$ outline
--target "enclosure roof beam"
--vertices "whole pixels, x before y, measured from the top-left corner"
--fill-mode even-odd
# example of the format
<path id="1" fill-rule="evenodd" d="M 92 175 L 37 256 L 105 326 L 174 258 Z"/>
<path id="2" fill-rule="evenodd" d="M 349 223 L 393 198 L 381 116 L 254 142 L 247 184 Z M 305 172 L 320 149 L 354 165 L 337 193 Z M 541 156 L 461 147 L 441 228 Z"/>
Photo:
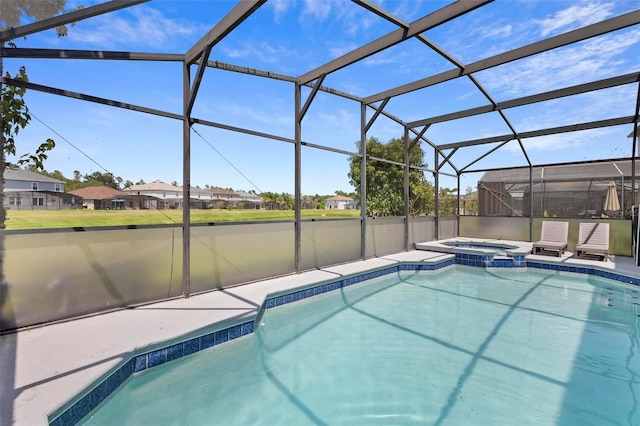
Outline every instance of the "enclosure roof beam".
<path id="1" fill-rule="evenodd" d="M 224 17 L 201 39 L 185 54 L 185 64 L 187 67 L 198 62 L 198 68 L 188 95 L 185 109 L 185 116 L 190 116 L 192 111 L 205 69 L 208 63 L 209 56 L 213 46 L 219 42 L 245 20 L 263 4 L 267 1 L 265 0 L 247 0 L 239 3 Z"/>
<path id="2" fill-rule="evenodd" d="M 378 117 L 383 111 L 390 99 L 389 98 L 385 99 L 384 99 L 380 106 L 376 108 L 374 114 L 371 118 L 366 124 L 364 128 L 364 133 L 367 133 Z"/>
<path id="3" fill-rule="evenodd" d="M 297 118 L 298 122 L 301 122 L 306 114 L 309 108 L 324 80 L 325 75 L 321 75 L 313 86 L 312 85 L 312 90 L 307 99 L 305 103 L 302 107 L 298 113 Z"/>
<path id="4" fill-rule="evenodd" d="M 417 127 L 429 124 L 439 123 L 482 114 L 546 101 L 609 88 L 634 83 L 640 81 L 640 72 L 636 72 L 609 78 L 564 88 L 497 103 L 495 105 L 488 105 L 455 112 L 407 123 L 409 127 Z"/>
<path id="5" fill-rule="evenodd" d="M 439 171 L 445 164 L 445 163 L 449 162 L 450 159 L 455 153 L 458 149 L 458 147 L 455 148 L 453 148 L 451 152 L 449 154 L 445 156 L 444 156 L 441 151 L 440 154 L 444 157 L 442 162 L 437 165 L 437 170 Z M 456 171 L 458 171 L 457 168 Z"/>
<path id="6" fill-rule="evenodd" d="M 92 17 L 118 10 L 138 4 L 147 2 L 151 0 L 115 0 L 89 7 L 80 9 L 54 17 L 42 20 L 15 28 L 10 28 L 0 32 L 0 43 L 13 39 L 18 38 L 49 29 L 72 23 Z"/>
<path id="7" fill-rule="evenodd" d="M 408 148 L 408 151 L 411 151 L 413 148 L 420 140 L 429 127 L 429 125 L 425 126 L 423 128 L 416 136 L 411 142 Z"/>
<path id="8" fill-rule="evenodd" d="M 206 63 L 208 59 L 212 46 L 207 46 L 202 54 L 199 64 L 190 89 L 186 94 L 187 98 L 185 112 L 185 117 L 190 117 L 195 101 L 206 67 Z"/>
<path id="9" fill-rule="evenodd" d="M 463 70 L 454 69 L 422 79 L 382 92 L 364 98 L 364 102 L 368 104 L 389 97 L 394 97 L 454 79 L 461 76 L 481 71 L 541 53 L 583 40 L 618 30 L 640 23 L 640 9 L 616 17 L 543 40 L 469 64 Z"/>
<path id="10" fill-rule="evenodd" d="M 442 8 L 411 23 L 408 28 L 401 28 L 356 49 L 317 68 L 299 77 L 298 84 L 305 84 L 316 79 L 323 74 L 329 74 L 399 43 L 414 36 L 453 19 L 494 0 L 467 0 L 465 1 L 457 1 Z M 375 100 L 378 101 L 384 99 L 384 97 Z"/>
<path id="11" fill-rule="evenodd" d="M 626 124 L 633 123 L 634 116 L 628 116 L 616 118 L 589 122 L 570 125 L 524 132 L 515 135 L 511 134 L 457 142 L 439 145 L 438 148 L 442 150 L 460 147 L 467 147 L 490 143 L 500 142 L 513 140 L 518 138 L 523 139 L 541 136 L 579 131 Z"/>
<path id="12" fill-rule="evenodd" d="M 510 141 L 504 141 L 491 149 L 477 158 L 460 169 L 460 173 L 464 172 L 464 171 L 472 165 L 478 162 L 492 153 L 496 151 Z M 529 165 L 530 167 L 530 162 Z"/>
<path id="13" fill-rule="evenodd" d="M 206 66 L 218 69 L 256 76 L 293 83 L 297 83 L 298 78 L 282 74 L 251 68 L 225 63 L 218 61 L 208 61 Z M 344 92 L 325 86 L 320 86 L 318 90 L 358 102 L 362 102 L 361 98 L 357 96 Z M 313 82 L 309 82 L 309 83 L 302 85 L 311 88 L 315 87 Z"/>
<path id="14" fill-rule="evenodd" d="M 51 87 L 13 79 L 7 78 L 0 76 L 0 83 L 46 93 L 97 103 L 149 114 L 180 120 L 182 119 L 182 115 L 159 110 L 136 105 L 98 97 L 71 91 L 59 89 Z"/>
<path id="15" fill-rule="evenodd" d="M 185 54 L 185 62 L 188 66 L 194 64 L 202 55 L 206 51 L 211 48 L 237 27 L 262 5 L 267 0 L 244 0 L 239 3 L 224 17 L 201 39 Z"/>
<path id="16" fill-rule="evenodd" d="M 28 48 L 10 48 L 0 47 L 0 56 L 10 58 L 30 58 L 53 59 L 76 59 L 99 60 L 119 60 L 166 61 L 181 62 L 185 59 L 183 54 L 172 54 L 137 52 L 115 51 L 76 50 L 64 49 L 50 49 Z"/>
<path id="17" fill-rule="evenodd" d="M 376 4 L 368 0 L 351 0 L 355 3 L 386 20 L 391 22 L 398 26 L 403 28 L 408 29 L 410 25 L 387 11 Z"/>
<path id="18" fill-rule="evenodd" d="M 633 161 L 633 158 L 629 157 L 625 157 L 623 158 L 590 160 L 575 162 L 546 163 L 542 164 L 533 164 L 531 167 L 535 169 L 548 168 L 552 168 L 564 166 L 571 166 L 587 164 L 591 164 L 608 163 L 628 161 Z M 465 173 L 472 173 L 496 171 L 503 171 L 529 169 L 529 165 L 524 165 L 520 166 L 514 166 L 490 168 L 486 168 L 470 170 L 465 170 Z M 571 182 L 582 181 L 582 178 L 572 178 L 570 179 L 555 179 L 552 181 L 562 181 Z M 508 181 L 511 183 L 529 183 L 528 177 L 526 180 Z M 487 182 L 496 182 L 494 179 Z"/>
<path id="19" fill-rule="evenodd" d="M 296 143 L 295 139 L 280 136 L 233 126 L 198 118 L 192 118 L 191 123 L 198 124 L 205 126 L 217 128 L 225 130 L 249 135 L 272 140 L 294 144 Z M 357 157 L 361 157 L 361 153 L 351 152 L 337 148 L 329 147 L 308 142 L 301 141 L 301 145 L 331 152 Z"/>

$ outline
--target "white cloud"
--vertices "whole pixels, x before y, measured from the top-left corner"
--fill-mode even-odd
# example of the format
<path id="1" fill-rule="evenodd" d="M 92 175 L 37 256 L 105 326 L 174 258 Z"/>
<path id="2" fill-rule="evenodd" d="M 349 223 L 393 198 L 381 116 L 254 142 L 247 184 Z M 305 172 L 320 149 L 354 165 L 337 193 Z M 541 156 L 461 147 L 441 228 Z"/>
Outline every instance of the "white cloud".
<path id="1" fill-rule="evenodd" d="M 156 48 L 165 48 L 173 42 L 176 38 L 189 37 L 195 34 L 204 33 L 207 29 L 186 19 L 175 19 L 167 18 L 159 10 L 145 6 L 139 6 L 128 9 L 120 14 L 111 14 L 80 22 L 69 33 L 68 39 L 80 43 L 101 45 L 109 47 L 123 45 L 131 46 L 132 44 Z"/>
<path id="2" fill-rule="evenodd" d="M 566 9 L 556 12 L 555 14 L 544 19 L 535 21 L 540 27 L 541 35 L 545 37 L 553 33 L 557 33 L 564 32 L 592 24 L 606 19 L 612 15 L 613 3 L 599 3 L 594 2 L 583 5 L 573 5 Z"/>
<path id="3" fill-rule="evenodd" d="M 319 114 L 319 123 L 321 123 L 324 128 L 354 129 L 354 123 L 359 123 L 358 118 L 353 114 L 346 110 L 342 109 L 338 109 L 333 113 L 330 114 L 325 112 Z"/>
<path id="4" fill-rule="evenodd" d="M 267 5 L 273 8 L 276 22 L 278 22 L 286 13 L 289 9 L 292 3 L 287 0 L 272 0 L 268 2 L 267 1 Z"/>
<path id="5" fill-rule="evenodd" d="M 631 49 L 636 49 L 640 41 L 640 29 L 619 33 L 605 35 L 591 39 L 581 43 L 542 53 L 535 56 L 481 72 L 477 74 L 486 88 L 497 94 L 508 97 L 515 97 L 554 89 L 566 85 L 573 85 L 583 82 L 594 80 L 617 73 L 630 72 L 637 68 L 639 60 L 637 56 L 624 57 Z M 632 59 L 636 63 L 628 63 Z"/>
<path id="6" fill-rule="evenodd" d="M 325 20 L 328 18 L 332 8 L 332 2 L 325 0 L 305 0 L 304 3 L 303 17 L 308 16 L 321 21 Z"/>
<path id="7" fill-rule="evenodd" d="M 356 49 L 360 45 L 353 43 L 337 43 L 328 43 L 328 47 L 329 53 L 332 58 L 336 58 L 344 55 Z"/>
<path id="8" fill-rule="evenodd" d="M 484 28 L 480 30 L 480 36 L 483 38 L 502 38 L 509 37 L 512 32 L 512 26 L 508 24 L 506 25 L 498 26 L 494 27 L 490 27 Z"/>
<path id="9" fill-rule="evenodd" d="M 409 22 L 411 22 L 418 18 L 421 10 L 423 2 L 420 0 L 405 0 L 398 3 L 392 11 L 393 14 Z"/>
<path id="10" fill-rule="evenodd" d="M 273 45 L 266 41 L 259 42 L 261 43 L 246 42 L 238 47 L 230 47 L 226 45 L 220 45 L 219 49 L 223 51 L 229 58 L 249 58 L 256 59 L 265 63 L 279 63 L 283 58 L 292 57 L 298 57 L 295 51 L 283 45 Z"/>

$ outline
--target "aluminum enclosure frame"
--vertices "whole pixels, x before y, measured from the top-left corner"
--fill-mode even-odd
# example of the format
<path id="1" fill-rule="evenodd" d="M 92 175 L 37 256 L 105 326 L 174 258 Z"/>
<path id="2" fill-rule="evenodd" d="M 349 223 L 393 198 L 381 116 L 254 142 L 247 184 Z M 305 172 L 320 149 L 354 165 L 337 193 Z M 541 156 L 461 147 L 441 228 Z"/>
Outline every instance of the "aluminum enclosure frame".
<path id="1" fill-rule="evenodd" d="M 183 197 L 189 198 L 191 176 L 190 131 L 193 124 L 215 127 L 294 144 L 295 228 L 295 266 L 298 273 L 301 267 L 301 147 L 306 146 L 361 158 L 361 198 L 366 200 L 366 183 L 365 166 L 367 160 L 394 162 L 369 156 L 366 151 L 367 132 L 381 115 L 403 126 L 405 144 L 404 163 L 399 165 L 404 167 L 404 240 L 405 250 L 409 249 L 409 226 L 408 207 L 409 187 L 408 172 L 413 166 L 408 165 L 409 151 L 421 142 L 433 147 L 435 154 L 433 168 L 420 169 L 433 174 L 436 188 L 435 237 L 438 238 L 438 202 L 439 176 L 446 175 L 457 178 L 459 198 L 461 175 L 472 171 L 471 166 L 510 141 L 517 140 L 529 170 L 536 166 L 530 159 L 522 140 L 533 137 L 589 129 L 625 125 L 633 125 L 633 134 L 629 157 L 632 161 L 632 183 L 635 187 L 635 161 L 638 138 L 638 121 L 640 106 L 640 71 L 497 103 L 492 96 L 474 77 L 475 73 L 615 31 L 640 24 L 640 9 L 468 64 L 463 64 L 423 35 L 425 31 L 484 6 L 493 0 L 456 1 L 411 23 L 406 22 L 369 0 L 352 0 L 355 4 L 399 28 L 336 59 L 296 77 L 283 75 L 209 60 L 211 49 L 265 4 L 266 0 L 246 0 L 240 2 L 221 20 L 183 55 L 156 53 L 43 49 L 0 48 L 0 58 L 26 58 L 108 60 L 163 61 L 183 63 L 183 112 L 178 114 L 32 83 L 22 82 L 0 76 L 0 83 L 136 111 L 183 121 Z M 294 122 L 294 138 L 290 139 L 193 117 L 192 112 L 203 76 L 208 68 L 289 82 L 294 86 L 295 105 Z M 330 74 L 414 37 L 455 67 L 450 70 L 361 98 L 322 85 L 324 78 Z M 635 109 L 622 116 L 524 132 L 518 131 L 507 118 L 507 109 L 624 85 L 635 88 L 638 94 Z M 361 117 L 360 126 L 361 152 L 351 152 L 302 141 L 303 117 L 319 91 L 360 103 Z M 390 100 L 395 97 L 457 78 L 468 79 L 488 101 L 488 105 L 443 115 L 405 122 L 384 110 Z M 512 133 L 444 144 L 427 139 L 424 135 L 429 125 L 496 111 Z M 150 0 L 121 0 L 113 1 L 0 32 L 0 44 L 18 37 L 143 3 Z M 182 295 L 190 297 L 190 203 L 186 203 L 183 213 L 183 258 Z M 455 164 L 455 154 L 462 147 L 499 143 L 467 165 Z M 366 203 L 361 203 L 361 257 L 365 258 L 367 239 Z M 311 88 L 311 93 L 303 103 L 302 87 Z M 448 174 L 440 170 L 447 164 L 456 174 Z M 532 238 L 532 217 L 528 237 Z M 368 108 L 374 113 L 367 121 Z M 192 66 L 197 68 L 192 76 Z"/>

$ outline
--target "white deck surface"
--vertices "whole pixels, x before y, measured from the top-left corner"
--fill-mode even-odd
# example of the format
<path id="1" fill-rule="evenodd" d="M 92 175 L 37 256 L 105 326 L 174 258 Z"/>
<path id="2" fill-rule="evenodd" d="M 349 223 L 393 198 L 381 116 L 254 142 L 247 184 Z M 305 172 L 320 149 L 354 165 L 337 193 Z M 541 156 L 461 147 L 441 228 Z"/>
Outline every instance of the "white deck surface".
<path id="1" fill-rule="evenodd" d="M 106 375 L 134 352 L 151 350 L 156 346 L 164 346 L 172 340 L 184 340 L 186 336 L 202 334 L 213 325 L 239 321 L 254 316 L 268 295 L 356 273 L 405 261 L 415 262 L 451 258 L 452 255 L 418 250 L 351 263 L 207 293 L 186 299 L 179 299 L 35 328 L 1 336 L 0 383 L 0 425 L 44 425 L 48 423 L 47 415 L 58 409 L 79 393 Z M 561 258 L 530 254 L 527 259 L 542 259 L 546 261 L 598 266 L 640 277 L 640 271 L 631 258 L 610 256 L 609 262 L 573 259 L 569 252 Z"/>

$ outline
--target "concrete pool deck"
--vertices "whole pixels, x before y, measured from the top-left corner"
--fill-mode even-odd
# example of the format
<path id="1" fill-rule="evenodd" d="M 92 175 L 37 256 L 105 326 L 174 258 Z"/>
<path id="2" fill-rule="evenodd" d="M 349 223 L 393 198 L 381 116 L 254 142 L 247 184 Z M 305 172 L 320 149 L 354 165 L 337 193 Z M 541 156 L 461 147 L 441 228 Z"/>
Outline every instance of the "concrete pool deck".
<path id="1" fill-rule="evenodd" d="M 0 336 L 0 425 L 48 425 L 48 416 L 128 359 L 134 353 L 153 349 L 172 341 L 198 335 L 219 325 L 243 321 L 254 317 L 267 296 L 306 286 L 404 262 L 419 262 L 432 263 L 453 258 L 451 254 L 417 250 L 339 265 L 206 293 L 186 299 L 177 299 L 24 330 Z M 541 255 L 528 255 L 527 260 L 578 265 L 593 266 L 640 278 L 640 268 L 628 257 L 613 256 L 606 262 L 572 258 L 570 252 L 559 258 Z"/>

